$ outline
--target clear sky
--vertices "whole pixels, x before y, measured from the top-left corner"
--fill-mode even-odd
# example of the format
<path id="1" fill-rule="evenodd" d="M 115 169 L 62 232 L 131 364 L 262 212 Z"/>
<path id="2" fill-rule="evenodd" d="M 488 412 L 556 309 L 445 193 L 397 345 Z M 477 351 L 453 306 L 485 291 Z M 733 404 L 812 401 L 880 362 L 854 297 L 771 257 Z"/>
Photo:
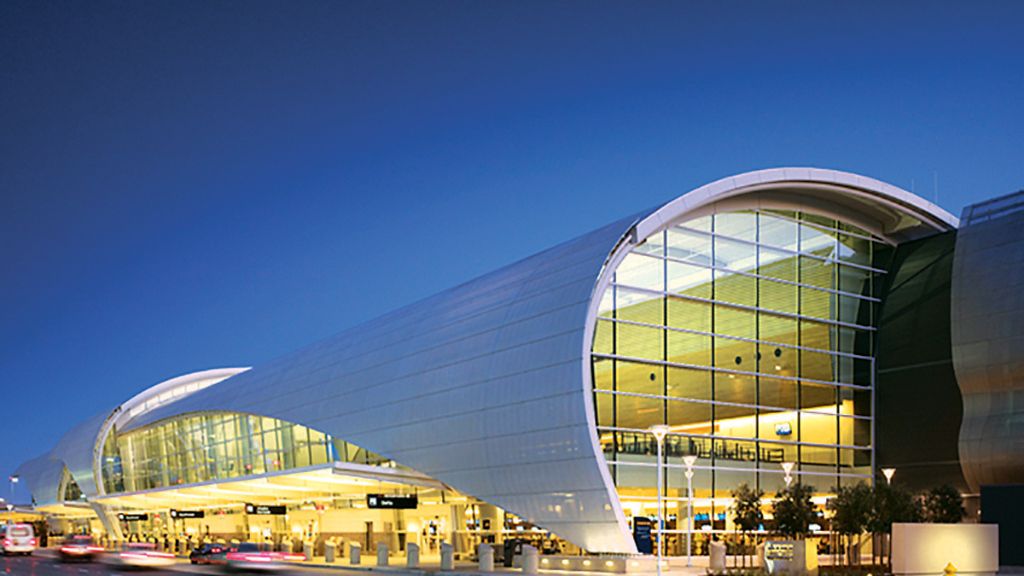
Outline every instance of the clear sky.
<path id="1" fill-rule="evenodd" d="M 0 335 L 0 473 L 7 475 L 22 461 L 45 451 L 73 424 L 171 376 L 212 367 L 254 365 L 724 176 L 753 169 L 789 165 L 829 167 L 867 174 L 935 199 L 956 215 L 965 204 L 1024 188 L 1024 45 L 1020 41 L 1024 2 L 937 2 L 428 2 L 49 2 L 0 2 Z"/>

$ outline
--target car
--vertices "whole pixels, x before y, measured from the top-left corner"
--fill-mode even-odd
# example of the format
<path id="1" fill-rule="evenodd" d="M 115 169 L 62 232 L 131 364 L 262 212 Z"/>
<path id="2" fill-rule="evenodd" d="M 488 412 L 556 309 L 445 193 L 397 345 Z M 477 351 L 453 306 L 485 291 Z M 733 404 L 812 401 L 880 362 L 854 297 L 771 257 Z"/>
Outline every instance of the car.
<path id="1" fill-rule="evenodd" d="M 155 545 L 151 543 L 136 542 L 127 544 L 125 549 L 121 551 L 118 557 L 119 561 L 123 566 L 140 568 L 161 567 L 169 566 L 174 564 L 174 555 L 169 553 L 157 551 Z"/>
<path id="2" fill-rule="evenodd" d="M 30 524 L 9 524 L 0 526 L 0 546 L 4 555 L 19 554 L 29 555 L 37 548 L 37 541 L 35 537 L 33 526 Z"/>
<path id="3" fill-rule="evenodd" d="M 304 555 L 279 552 L 261 551 L 258 544 L 246 542 L 233 547 L 229 548 L 225 555 L 225 568 L 229 571 L 273 571 L 281 569 L 286 562 L 296 561 L 304 559 Z"/>
<path id="4" fill-rule="evenodd" d="M 189 558 L 191 564 L 220 564 L 224 563 L 224 558 L 225 546 L 220 544 L 207 543 L 195 549 L 190 553 Z"/>
<path id="5" fill-rule="evenodd" d="M 65 562 L 78 561 L 91 561 L 104 551 L 103 547 L 96 545 L 92 537 L 87 535 L 73 535 L 65 540 L 59 550 L 59 556 L 61 560 Z"/>

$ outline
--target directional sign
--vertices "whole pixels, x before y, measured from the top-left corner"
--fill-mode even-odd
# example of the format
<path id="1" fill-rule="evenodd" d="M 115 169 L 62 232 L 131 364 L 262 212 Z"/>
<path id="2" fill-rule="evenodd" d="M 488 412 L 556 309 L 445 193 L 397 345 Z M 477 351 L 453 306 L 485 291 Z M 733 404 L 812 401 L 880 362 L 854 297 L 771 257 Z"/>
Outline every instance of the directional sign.
<path id="1" fill-rule="evenodd" d="M 148 514 L 144 513 L 119 513 L 117 516 L 120 521 L 144 521 L 148 520 Z"/>
<path id="2" fill-rule="evenodd" d="M 284 515 L 287 513 L 286 506 L 282 505 L 263 505 L 245 504 L 245 510 L 247 514 L 260 515 Z"/>
<path id="3" fill-rule="evenodd" d="M 367 507 L 373 509 L 415 509 L 418 505 L 418 497 L 415 495 L 397 495 L 367 494 Z"/>
<path id="4" fill-rule="evenodd" d="M 170 516 L 175 519 L 182 519 L 205 518 L 205 513 L 201 510 L 176 510 L 172 509 L 170 512 Z"/>

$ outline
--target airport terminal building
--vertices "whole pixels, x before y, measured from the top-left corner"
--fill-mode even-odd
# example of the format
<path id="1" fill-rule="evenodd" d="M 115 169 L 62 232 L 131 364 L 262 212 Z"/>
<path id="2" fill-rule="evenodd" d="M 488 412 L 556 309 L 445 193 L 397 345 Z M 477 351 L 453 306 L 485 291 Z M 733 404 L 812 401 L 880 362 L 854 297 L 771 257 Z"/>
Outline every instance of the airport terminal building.
<path id="1" fill-rule="evenodd" d="M 131 533 L 181 533 L 256 540 L 340 537 L 362 542 L 387 541 L 398 550 L 413 540 L 429 551 L 445 539 L 463 550 L 512 535 L 555 537 L 566 547 L 597 553 L 636 554 L 633 519 L 657 515 L 657 444 L 651 427 L 665 425 L 663 489 L 667 552 L 679 554 L 687 527 L 705 534 L 731 532 L 731 492 L 742 483 L 772 493 L 785 486 L 787 475 L 814 488 L 820 506 L 839 485 L 876 481 L 882 468 L 896 468 L 896 481 L 916 489 L 949 482 L 970 496 L 989 484 L 1024 483 L 1024 444 L 1012 398 L 1023 388 L 1024 342 L 1016 334 L 1024 313 L 1024 197 L 1015 195 L 966 208 L 962 221 L 919 196 L 871 178 L 830 170 L 786 167 L 727 177 L 315 344 L 262 366 L 208 370 L 170 379 L 72 428 L 52 450 L 18 469 L 40 511 L 122 538 Z"/>

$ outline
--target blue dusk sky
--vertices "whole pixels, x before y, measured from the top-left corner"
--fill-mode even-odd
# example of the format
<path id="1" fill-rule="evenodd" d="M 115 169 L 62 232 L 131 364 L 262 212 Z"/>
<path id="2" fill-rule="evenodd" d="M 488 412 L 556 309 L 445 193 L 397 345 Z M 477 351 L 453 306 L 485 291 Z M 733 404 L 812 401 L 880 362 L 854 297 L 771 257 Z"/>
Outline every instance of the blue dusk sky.
<path id="1" fill-rule="evenodd" d="M 794 165 L 834 168 L 868 175 L 917 192 L 958 215 L 965 205 L 1024 187 L 1024 58 L 1022 2 L 778 2 L 286 1 L 61 2 L 5 0 L 0 6 L 0 407 L 3 411 L 0 474 L 45 451 L 72 425 L 172 376 L 213 367 L 255 365 L 722 177 L 758 168 Z"/>

